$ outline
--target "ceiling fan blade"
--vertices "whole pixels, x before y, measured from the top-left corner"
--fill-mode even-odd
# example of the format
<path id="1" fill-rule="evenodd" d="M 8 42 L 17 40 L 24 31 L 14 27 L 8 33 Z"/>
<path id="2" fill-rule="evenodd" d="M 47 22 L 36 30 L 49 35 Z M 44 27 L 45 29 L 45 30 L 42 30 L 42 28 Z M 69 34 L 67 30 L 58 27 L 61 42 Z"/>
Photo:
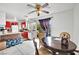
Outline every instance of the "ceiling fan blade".
<path id="1" fill-rule="evenodd" d="M 26 5 L 33 8 L 35 8 L 33 5 L 29 4 Z"/>
<path id="2" fill-rule="evenodd" d="M 34 11 L 36 10 L 30 12 L 27 14 L 30 14 L 37 11 Z"/>
<path id="3" fill-rule="evenodd" d="M 43 10 L 41 11 L 48 14 L 49 12 L 45 10 Z"/>
<path id="4" fill-rule="evenodd" d="M 43 8 L 48 6 L 50 4 L 46 3 L 41 7 Z"/>

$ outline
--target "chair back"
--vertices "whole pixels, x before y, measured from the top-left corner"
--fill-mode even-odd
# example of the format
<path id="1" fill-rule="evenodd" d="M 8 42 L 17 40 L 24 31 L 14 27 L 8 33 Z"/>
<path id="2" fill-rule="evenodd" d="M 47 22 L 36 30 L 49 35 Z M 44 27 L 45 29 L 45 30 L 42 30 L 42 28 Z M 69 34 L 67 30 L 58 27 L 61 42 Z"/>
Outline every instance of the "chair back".
<path id="1" fill-rule="evenodd" d="M 38 35 L 39 40 L 40 39 L 44 38 L 44 34 L 45 36 L 44 32 L 39 32 Z"/>
<path id="2" fill-rule="evenodd" d="M 66 32 L 62 32 L 60 35 L 60 38 L 68 38 L 66 39 L 70 40 L 70 34 Z"/>

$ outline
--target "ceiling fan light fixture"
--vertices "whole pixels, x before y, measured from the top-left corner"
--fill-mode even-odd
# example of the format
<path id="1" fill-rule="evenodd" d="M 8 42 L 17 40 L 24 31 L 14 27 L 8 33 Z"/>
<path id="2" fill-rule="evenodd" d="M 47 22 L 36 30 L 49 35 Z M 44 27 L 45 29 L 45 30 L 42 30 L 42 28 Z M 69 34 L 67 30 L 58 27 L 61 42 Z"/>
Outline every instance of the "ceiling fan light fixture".
<path id="1" fill-rule="evenodd" d="M 37 16 L 39 16 L 41 12 L 43 12 L 49 14 L 49 12 L 45 10 L 42 9 L 48 6 L 48 3 L 46 3 L 43 5 L 36 3 L 35 7 L 35 11 L 32 11 L 28 14 L 34 13 L 32 12 L 36 12 Z M 33 7 L 32 5 L 28 5 L 28 6 Z"/>
<path id="2" fill-rule="evenodd" d="M 36 14 L 39 16 L 40 14 L 41 13 Z"/>
<path id="3" fill-rule="evenodd" d="M 38 17 L 40 15 L 41 11 L 36 11 Z"/>

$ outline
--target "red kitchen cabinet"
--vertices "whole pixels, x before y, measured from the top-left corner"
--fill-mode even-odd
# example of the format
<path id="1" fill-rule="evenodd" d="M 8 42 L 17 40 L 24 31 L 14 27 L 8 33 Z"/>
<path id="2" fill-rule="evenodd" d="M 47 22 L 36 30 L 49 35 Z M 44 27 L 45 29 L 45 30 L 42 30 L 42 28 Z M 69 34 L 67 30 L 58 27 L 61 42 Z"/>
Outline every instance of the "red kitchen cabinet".
<path id="1" fill-rule="evenodd" d="M 6 21 L 6 22 L 5 28 L 8 29 L 6 28 L 11 28 L 11 24 L 12 25 L 10 21 Z"/>
<path id="2" fill-rule="evenodd" d="M 24 31 L 23 33 L 22 31 L 22 37 L 28 39 L 28 31 Z"/>

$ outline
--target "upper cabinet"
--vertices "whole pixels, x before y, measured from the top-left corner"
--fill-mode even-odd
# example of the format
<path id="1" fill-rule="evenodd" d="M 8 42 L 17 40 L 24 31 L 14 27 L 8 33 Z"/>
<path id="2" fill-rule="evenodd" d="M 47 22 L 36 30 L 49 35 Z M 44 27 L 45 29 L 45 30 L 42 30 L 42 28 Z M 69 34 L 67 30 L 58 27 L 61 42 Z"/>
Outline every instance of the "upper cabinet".
<path id="1" fill-rule="evenodd" d="M 6 16 L 5 12 L 0 12 L 0 27 L 4 27 L 5 25 L 6 20 Z"/>

